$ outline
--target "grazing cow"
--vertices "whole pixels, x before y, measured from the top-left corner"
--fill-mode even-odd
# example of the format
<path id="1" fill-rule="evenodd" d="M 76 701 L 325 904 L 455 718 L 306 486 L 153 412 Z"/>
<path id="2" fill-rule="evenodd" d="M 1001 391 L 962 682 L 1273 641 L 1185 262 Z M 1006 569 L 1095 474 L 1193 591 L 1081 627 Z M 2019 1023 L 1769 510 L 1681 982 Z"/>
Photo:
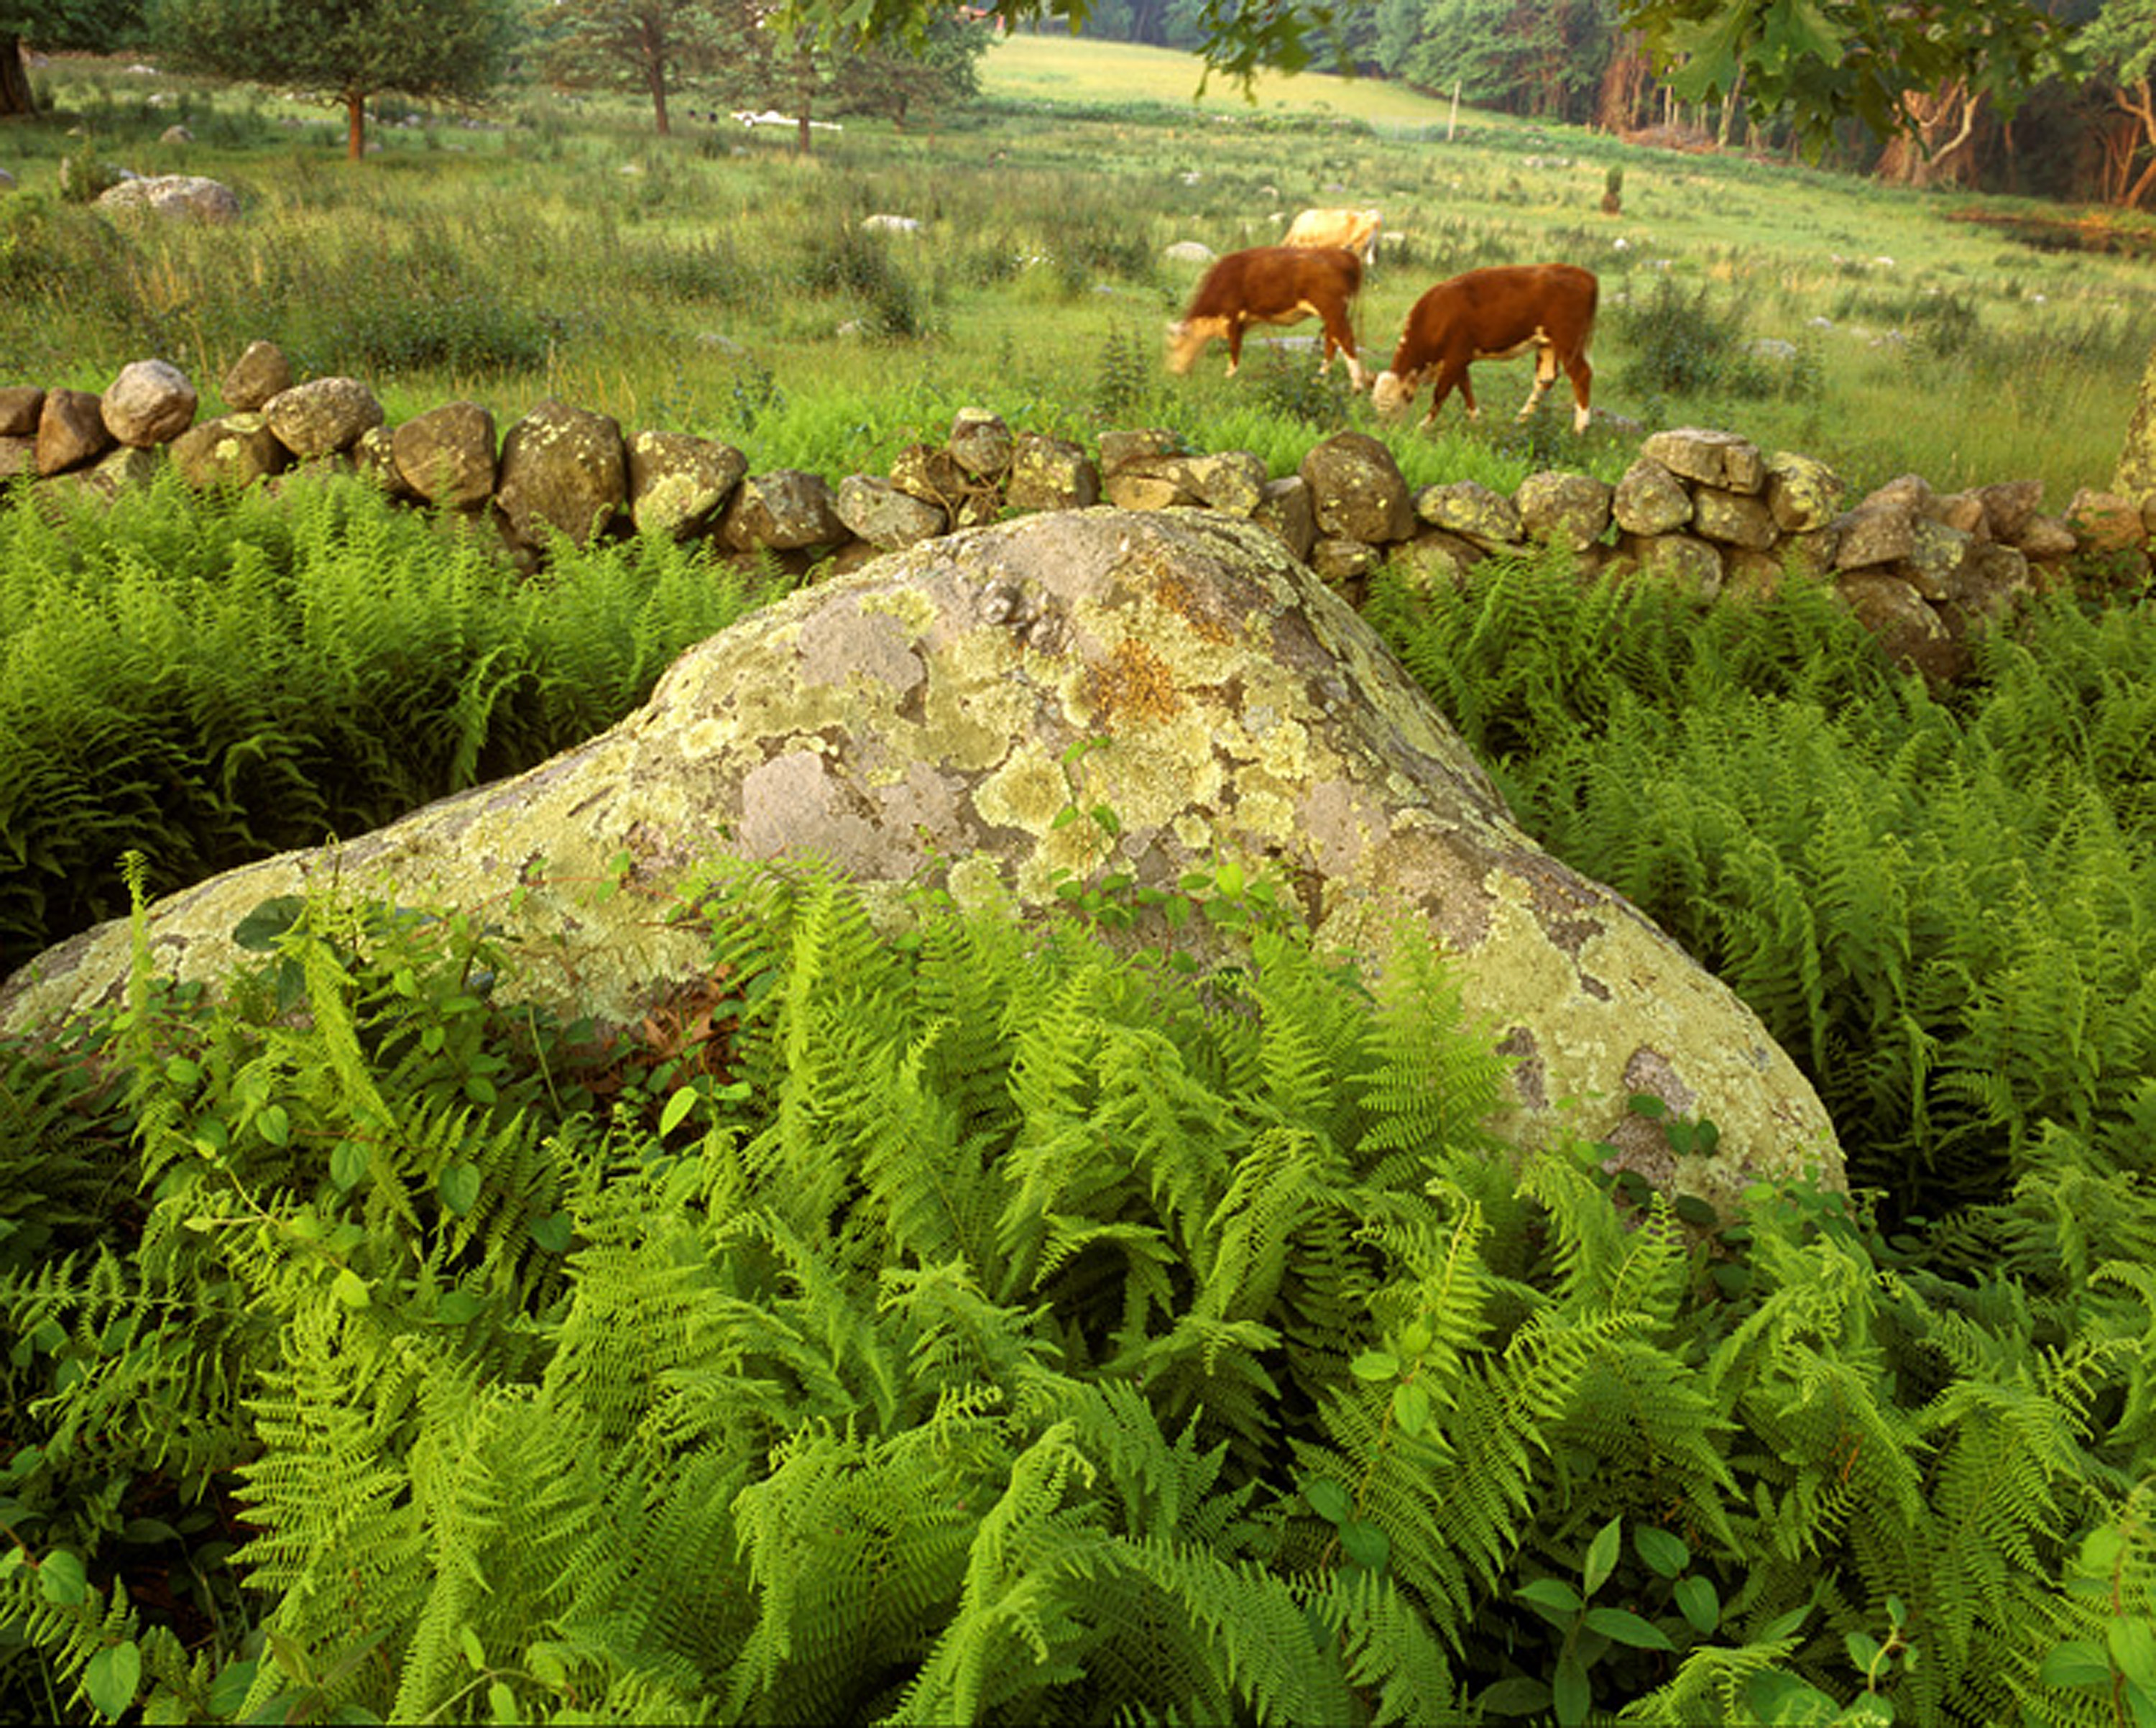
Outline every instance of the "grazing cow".
<path id="1" fill-rule="evenodd" d="M 1390 367 L 1378 377 L 1373 393 L 1373 406 L 1389 420 L 1404 413 L 1424 378 L 1434 377 L 1435 396 L 1422 425 L 1432 424 L 1446 396 L 1457 385 L 1471 419 L 1478 412 L 1467 374 L 1471 362 L 1516 357 L 1532 347 L 1536 363 L 1534 386 L 1518 418 L 1529 418 L 1562 367 L 1571 383 L 1575 399 L 1574 433 L 1584 432 L 1589 420 L 1590 366 L 1587 356 L 1599 296 L 1597 278 L 1584 268 L 1561 264 L 1475 269 L 1433 286 L 1411 308 Z"/>
<path id="2" fill-rule="evenodd" d="M 1355 254 L 1343 249 L 1272 246 L 1225 254 L 1211 266 L 1194 292 L 1182 321 L 1168 327 L 1168 368 L 1178 375 L 1187 373 L 1211 341 L 1224 337 L 1229 346 L 1229 377 L 1239 368 L 1243 332 L 1253 324 L 1291 324 L 1316 315 L 1324 324 L 1322 371 L 1329 367 L 1335 349 L 1345 354 L 1352 383 L 1360 391 L 1368 378 L 1360 362 L 1349 317 L 1353 301 L 1361 285 L 1362 264 Z"/>
<path id="3" fill-rule="evenodd" d="M 1382 213 L 1377 209 L 1313 208 L 1302 211 L 1293 219 L 1281 240 L 1282 244 L 1305 247 L 1337 247 L 1357 253 L 1367 268 L 1373 264 Z"/>

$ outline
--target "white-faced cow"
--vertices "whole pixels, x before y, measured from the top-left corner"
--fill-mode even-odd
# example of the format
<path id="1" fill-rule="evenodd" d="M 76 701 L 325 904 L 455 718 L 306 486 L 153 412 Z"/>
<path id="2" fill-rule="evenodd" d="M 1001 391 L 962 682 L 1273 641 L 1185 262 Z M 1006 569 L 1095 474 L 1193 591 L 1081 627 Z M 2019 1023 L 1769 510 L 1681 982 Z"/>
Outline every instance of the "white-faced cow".
<path id="1" fill-rule="evenodd" d="M 1575 400 L 1574 430 L 1582 433 L 1589 424 L 1591 370 L 1587 352 L 1598 305 L 1599 284 L 1591 271 L 1567 264 L 1475 269 L 1430 288 L 1410 310 L 1390 367 L 1376 378 L 1372 403 L 1380 416 L 1390 419 L 1404 414 L 1424 380 L 1434 383 L 1434 399 L 1422 424 L 1430 425 L 1450 390 L 1458 387 L 1471 419 L 1478 412 L 1468 376 L 1471 362 L 1514 357 L 1532 349 L 1535 352 L 1534 384 L 1519 419 L 1530 418 L 1561 368 L 1570 381 Z"/>
<path id="2" fill-rule="evenodd" d="M 1178 375 L 1188 372 L 1213 339 L 1225 339 L 1229 351 L 1228 376 L 1239 368 L 1244 331 L 1251 325 L 1290 325 L 1315 315 L 1324 327 L 1322 371 L 1329 367 L 1334 351 L 1344 353 L 1354 388 L 1363 388 L 1368 378 L 1358 355 L 1350 315 L 1362 279 L 1362 262 L 1353 253 L 1342 249 L 1274 246 L 1226 254 L 1214 263 L 1200 282 L 1181 321 L 1168 327 L 1168 368 Z"/>
<path id="3" fill-rule="evenodd" d="M 1294 219 L 1282 238 L 1282 244 L 1306 247 L 1337 247 L 1357 253 L 1367 267 L 1373 264 L 1382 213 L 1376 208 L 1312 208 L 1302 211 Z"/>

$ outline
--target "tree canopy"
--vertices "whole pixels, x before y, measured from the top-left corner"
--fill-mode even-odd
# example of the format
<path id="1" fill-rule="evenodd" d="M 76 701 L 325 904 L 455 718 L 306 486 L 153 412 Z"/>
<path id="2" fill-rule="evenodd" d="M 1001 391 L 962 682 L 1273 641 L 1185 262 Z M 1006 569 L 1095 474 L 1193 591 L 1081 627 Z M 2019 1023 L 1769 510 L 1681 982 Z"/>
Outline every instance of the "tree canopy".
<path id="1" fill-rule="evenodd" d="M 0 116 L 35 111 L 33 94 L 23 64 L 21 49 L 25 42 L 41 48 L 103 53 L 121 45 L 141 26 L 141 0 L 0 0 Z"/>
<path id="2" fill-rule="evenodd" d="M 161 53 L 176 66 L 223 76 L 324 90 L 346 110 L 350 155 L 356 159 L 364 153 L 365 102 L 371 95 L 393 91 L 419 98 L 475 100 L 490 91 L 506 61 L 516 25 L 513 0 L 319 0 L 305 6 L 285 6 L 275 0 L 149 0 L 148 22 Z"/>
<path id="3" fill-rule="evenodd" d="M 2071 70 L 2075 61 L 2063 28 L 2030 0 L 1927 0 L 1922 4 L 1880 6 L 1875 0 L 1616 0 L 1621 22 L 1643 37 L 1659 71 L 1688 100 L 1729 96 L 1740 89 L 1754 118 L 1784 117 L 1815 155 L 1829 141 L 1836 121 L 1855 117 L 1882 137 L 1912 130 L 1909 99 L 1964 79 L 2010 114 L 2024 92 L 2046 77 Z"/>
<path id="4" fill-rule="evenodd" d="M 537 14 L 542 61 L 548 75 L 562 83 L 630 89 L 649 96 L 653 105 L 655 131 L 664 136 L 672 131 L 668 102 L 685 76 L 719 64 L 732 35 L 740 0 L 557 0 Z"/>

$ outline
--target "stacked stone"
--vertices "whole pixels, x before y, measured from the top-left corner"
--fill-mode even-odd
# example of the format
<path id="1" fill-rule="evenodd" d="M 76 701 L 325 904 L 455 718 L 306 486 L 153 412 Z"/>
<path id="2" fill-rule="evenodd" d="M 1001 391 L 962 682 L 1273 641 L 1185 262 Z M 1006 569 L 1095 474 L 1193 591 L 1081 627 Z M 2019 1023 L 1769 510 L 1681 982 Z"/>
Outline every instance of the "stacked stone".
<path id="1" fill-rule="evenodd" d="M 221 381 L 228 413 L 198 424 L 195 389 L 168 362 L 136 362 L 105 392 L 0 387 L 0 480 L 24 472 L 110 491 L 148 481 L 165 461 L 197 487 L 288 484 L 295 473 L 356 472 L 395 497 L 495 526 L 513 557 L 536 568 L 553 542 L 633 532 L 710 541 L 727 556 L 837 568 L 1009 514 L 1111 504 L 1130 510 L 1206 509 L 1255 520 L 1350 599 L 1382 563 L 1424 582 L 1456 579 L 1483 558 L 1560 547 L 1581 568 L 1672 583 L 1704 599 L 1768 592 L 1792 567 L 1825 579 L 1901 662 L 1944 683 L 1967 671 L 1972 633 L 2030 594 L 2065 586 L 2134 590 L 2148 580 L 2156 506 L 2084 489 L 2060 516 L 2042 513 L 2040 482 L 2013 481 L 1946 495 L 1907 475 L 1845 508 L 1845 483 L 1821 463 L 1710 429 L 1657 432 L 1614 486 L 1579 473 L 1531 475 L 1512 497 L 1470 481 L 1409 489 L 1387 444 L 1363 432 L 1342 432 L 1312 448 L 1292 475 L 1276 477 L 1252 452 L 1190 453 L 1176 433 L 1150 428 L 1102 433 L 1097 460 L 1071 441 L 1013 430 L 988 410 L 961 409 L 942 445 L 908 445 L 883 476 L 822 476 L 786 468 L 753 475 L 738 449 L 683 433 L 646 430 L 626 436 L 610 416 L 545 400 L 498 436 L 492 414 L 469 400 L 448 403 L 392 429 L 372 393 L 351 378 L 295 382 L 283 354 L 257 342 Z"/>

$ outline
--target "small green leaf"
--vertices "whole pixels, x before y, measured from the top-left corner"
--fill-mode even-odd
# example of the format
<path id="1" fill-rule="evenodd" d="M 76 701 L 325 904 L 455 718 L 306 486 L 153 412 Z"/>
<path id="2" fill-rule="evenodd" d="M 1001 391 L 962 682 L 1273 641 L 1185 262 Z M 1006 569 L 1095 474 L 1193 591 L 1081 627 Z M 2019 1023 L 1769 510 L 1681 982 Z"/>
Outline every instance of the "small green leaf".
<path id="1" fill-rule="evenodd" d="M 198 1064 L 187 1057 L 176 1055 L 167 1059 L 164 1069 L 165 1076 L 168 1083 L 177 1088 L 186 1088 L 194 1087 L 202 1078 L 202 1071 Z"/>
<path id="2" fill-rule="evenodd" d="M 282 1105 L 273 1103 L 265 1107 L 254 1119 L 254 1127 L 260 1138 L 273 1146 L 282 1147 L 290 1144 L 290 1124 L 288 1112 Z"/>
<path id="3" fill-rule="evenodd" d="M 465 1324 L 485 1309 L 485 1300 L 479 1296 L 461 1288 L 444 1292 L 425 1319 L 433 1324 L 452 1326 Z"/>
<path id="4" fill-rule="evenodd" d="M 140 1648 L 131 1639 L 100 1648 L 90 1659 L 85 1671 L 83 1685 L 91 1705 L 104 1715 L 116 1719 L 133 1705 L 141 1684 L 141 1658 Z"/>
<path id="5" fill-rule="evenodd" d="M 177 1539 L 180 1532 L 164 1520 L 149 1517 L 134 1517 L 126 1520 L 120 1531 L 121 1540 L 133 1545 L 153 1545 Z"/>
<path id="6" fill-rule="evenodd" d="M 462 1160 L 451 1164 L 444 1170 L 438 1183 L 438 1191 L 444 1208 L 453 1215 L 460 1217 L 469 1215 L 478 1199 L 482 1184 L 481 1172 L 475 1165 Z"/>
<path id="7" fill-rule="evenodd" d="M 1398 1358 L 1389 1352 L 1382 1350 L 1370 1350 L 1359 1355 L 1350 1364 L 1351 1372 L 1359 1378 L 1368 1381 L 1380 1382 L 1394 1379 L 1398 1376 L 1401 1365 Z"/>
<path id="8" fill-rule="evenodd" d="M 1586 1720 L 1592 1705 L 1592 1690 L 1586 1668 L 1576 1652 L 1568 1648 L 1559 1656 L 1552 1687 L 1553 1711 L 1562 1728 L 1578 1728 Z"/>
<path id="9" fill-rule="evenodd" d="M 497 1723 L 516 1724 L 530 1720 L 528 1715 L 521 1710 L 513 1689 L 505 1682 L 496 1680 L 489 1686 L 489 1702 L 492 1720 Z"/>
<path id="10" fill-rule="evenodd" d="M 1542 1681 L 1527 1677 L 1517 1676 L 1499 1681 L 1486 1689 L 1474 1701 L 1483 1714 L 1508 1716 L 1536 1715 L 1549 1709 L 1552 1700 L 1551 1688 Z"/>
<path id="11" fill-rule="evenodd" d="M 1643 1562 L 1658 1576 L 1667 1578 L 1677 1577 L 1689 1563 L 1691 1556 L 1688 1545 L 1675 1534 L 1653 1525 L 1640 1525 L 1634 1530 L 1634 1545 Z"/>
<path id="12" fill-rule="evenodd" d="M 1619 1558 L 1621 1537 L 1621 1519 L 1613 1519 L 1599 1530 L 1591 1542 L 1583 1566 L 1584 1595 L 1592 1597 L 1612 1573 Z"/>
<path id="13" fill-rule="evenodd" d="M 1515 1593 L 1518 1599 L 1561 1615 L 1577 1614 L 1583 1606 L 1582 1599 L 1568 1583 L 1553 1577 L 1535 1579 L 1521 1587 Z"/>
<path id="14" fill-rule="evenodd" d="M 1353 1501 L 1347 1489 L 1337 1481 L 1329 1478 L 1319 1478 L 1305 1484 L 1303 1493 L 1305 1499 L 1315 1514 L 1329 1523 L 1337 1525 L 1346 1523 L 1353 1515 Z"/>
<path id="15" fill-rule="evenodd" d="M 331 1149 L 329 1163 L 331 1180 L 341 1191 L 348 1191 L 356 1185 L 367 1173 L 370 1160 L 369 1149 L 362 1143 L 348 1139 L 341 1139 Z"/>
<path id="16" fill-rule="evenodd" d="M 1404 1433 L 1413 1436 L 1419 1436 L 1428 1425 L 1432 1413 L 1431 1400 L 1426 1390 L 1418 1381 L 1408 1381 L 1395 1384 L 1392 1401 L 1393 1417 Z"/>
<path id="17" fill-rule="evenodd" d="M 566 1664 L 550 1644 L 533 1644 L 526 1653 L 526 1665 L 534 1678 L 551 1689 L 560 1690 L 567 1687 L 568 1671 Z"/>
<path id="18" fill-rule="evenodd" d="M 1785 1612 L 1761 1629 L 1753 1642 L 1759 1643 L 1772 1643 L 1793 1636 L 1800 1628 L 1811 1612 L 1812 1605 L 1808 1603 Z"/>
<path id="19" fill-rule="evenodd" d="M 1351 1561 L 1374 1573 L 1383 1571 L 1389 1561 L 1389 1540 L 1381 1528 L 1368 1521 L 1357 1520 L 1342 1524 L 1339 1528 L 1339 1537 L 1343 1551 Z"/>
<path id="20" fill-rule="evenodd" d="M 483 1644 L 475 1631 L 468 1623 L 459 1628 L 461 1650 L 469 1665 L 475 1671 L 485 1672 L 487 1666 Z"/>
<path id="21" fill-rule="evenodd" d="M 294 896 L 279 896 L 263 901 L 245 916 L 235 928 L 232 939 L 238 946 L 250 952 L 264 953 L 274 949 L 280 939 L 298 923 L 305 908 L 303 897 Z"/>
<path id="22" fill-rule="evenodd" d="M 1883 1653 L 1876 1639 L 1863 1630 L 1853 1630 L 1845 1634 L 1845 1648 L 1854 1668 L 1866 1678 L 1876 1676 Z"/>
<path id="23" fill-rule="evenodd" d="M 1598 1632 L 1620 1643 L 1638 1648 L 1674 1651 L 1676 1646 L 1661 1628 L 1632 1611 L 1609 1607 L 1589 1607 L 1583 1623 L 1589 1630 Z"/>
<path id="24" fill-rule="evenodd" d="M 332 1294 L 345 1305 L 356 1310 L 370 1306 L 371 1296 L 367 1281 L 349 1267 L 339 1270 L 332 1283 Z"/>
<path id="25" fill-rule="evenodd" d="M 1407 1357 L 1419 1357 L 1429 1350 L 1434 1340 L 1431 1327 L 1418 1320 L 1402 1329 L 1399 1340 L 1399 1351 Z"/>
<path id="26" fill-rule="evenodd" d="M 2104 1525 L 2092 1528 L 2083 1540 L 2079 1556 L 2081 1565 L 2091 1572 L 2109 1574 L 2116 1568 L 2123 1549 L 2124 1538 L 2116 1525 Z"/>
<path id="27" fill-rule="evenodd" d="M 2107 1631 L 2107 1650 L 2117 1669 L 2132 1684 L 2156 1695 L 2156 1621 L 2144 1615 L 2123 1614 L 2112 1619 Z"/>
<path id="28" fill-rule="evenodd" d="M 684 1086 L 675 1090 L 670 1097 L 662 1112 L 659 1125 L 659 1134 L 662 1139 L 670 1136 L 684 1122 L 698 1101 L 698 1095 L 691 1087 Z"/>
<path id="29" fill-rule="evenodd" d="M 1717 1589 L 1710 1579 L 1697 1576 L 1689 1576 L 1677 1580 L 1671 1592 L 1678 1608 L 1690 1625 L 1703 1636 L 1713 1633 L 1719 1625 L 1721 1612 Z"/>
<path id="30" fill-rule="evenodd" d="M 2066 1687 L 2109 1685 L 2114 1672 L 2102 1649 L 2092 1641 L 2076 1640 L 2056 1645 L 2041 1663 L 2038 1679 L 2047 1686 Z"/>
<path id="31" fill-rule="evenodd" d="M 1635 1093 L 1628 1099 L 1628 1107 L 1633 1113 L 1648 1119 L 1659 1119 L 1667 1115 L 1668 1107 L 1665 1101 L 1658 1096 L 1647 1093 Z"/>
<path id="32" fill-rule="evenodd" d="M 85 1564 L 80 1556 L 68 1550 L 54 1550 L 38 1566 L 39 1592 L 48 1602 L 59 1607 L 78 1607 L 86 1600 L 88 1586 Z"/>
<path id="33" fill-rule="evenodd" d="M 534 1221 L 531 1227 L 531 1237 L 535 1245 L 547 1252 L 558 1253 L 566 1252 L 571 1245 L 573 1234 L 572 1221 L 567 1213 L 558 1211 L 548 1216 Z"/>
<path id="34" fill-rule="evenodd" d="M 1231 859 L 1220 863 L 1216 873 L 1216 881 L 1219 892 L 1226 897 L 1235 898 L 1242 893 L 1245 884 L 1245 874 L 1239 862 Z"/>
<path id="35" fill-rule="evenodd" d="M 218 1720 L 228 1720 L 236 1718 L 253 1684 L 259 1665 L 259 1658 L 251 1657 L 228 1664 L 218 1671 L 210 1685 L 208 1699 L 210 1715 Z"/>
<path id="36" fill-rule="evenodd" d="M 1672 1202 L 1672 1209 L 1680 1221 L 1694 1227 L 1704 1229 L 1711 1228 L 1720 1221 L 1720 1213 L 1712 1203 L 1697 1196 L 1683 1193 L 1676 1196 Z"/>

